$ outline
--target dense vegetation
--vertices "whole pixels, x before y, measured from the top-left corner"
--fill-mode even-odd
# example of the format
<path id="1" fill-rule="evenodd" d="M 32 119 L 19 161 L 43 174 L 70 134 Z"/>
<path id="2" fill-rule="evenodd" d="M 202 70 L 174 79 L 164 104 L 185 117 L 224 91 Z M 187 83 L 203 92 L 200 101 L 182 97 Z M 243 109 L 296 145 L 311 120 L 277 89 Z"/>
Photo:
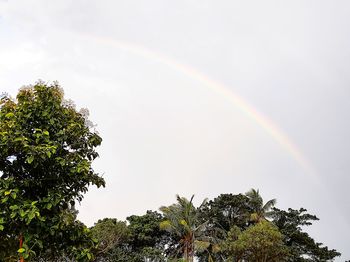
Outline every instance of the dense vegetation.
<path id="1" fill-rule="evenodd" d="M 316 242 L 303 229 L 319 218 L 308 213 L 305 208 L 282 210 L 275 208 L 276 199 L 264 202 L 258 190 L 252 189 L 244 194 L 222 194 L 211 200 L 204 200 L 198 208 L 193 205 L 193 196 L 189 199 L 177 196 L 174 205 L 160 207 L 158 211 L 148 211 L 142 216 L 132 215 L 121 221 L 114 218 L 105 218 L 100 220 L 90 229 L 76 219 L 75 201 L 81 201 L 89 185 L 104 186 L 104 180 L 92 170 L 91 163 L 98 155 L 95 149 L 102 141 L 87 118 L 86 110 L 78 112 L 72 104 L 64 100 L 62 89 L 57 84 L 49 85 L 39 82 L 33 86 L 21 89 L 15 100 L 4 94 L 0 101 L 0 261 L 67 261 L 129 261 L 133 262 L 152 261 L 222 261 L 254 261 L 258 262 L 277 261 L 331 261 L 340 254 L 336 251 Z"/>
<path id="2" fill-rule="evenodd" d="M 271 200 L 264 203 L 258 191 L 253 189 L 245 194 L 222 194 L 210 201 L 205 201 L 197 208 L 192 204 L 193 197 L 189 200 L 183 197 L 177 196 L 177 202 L 170 206 L 160 208 L 160 212 L 150 211 L 141 216 L 131 216 L 124 222 L 113 219 L 107 219 L 99 220 L 91 230 L 99 243 L 96 257 L 98 261 L 194 261 L 195 256 L 200 261 L 254 261 L 258 262 L 289 261 L 299 262 L 314 261 L 331 261 L 340 254 L 315 241 L 301 228 L 310 224 L 319 218 L 309 214 L 302 208 L 298 210 L 290 209 L 284 211 L 273 207 L 275 200 Z"/>

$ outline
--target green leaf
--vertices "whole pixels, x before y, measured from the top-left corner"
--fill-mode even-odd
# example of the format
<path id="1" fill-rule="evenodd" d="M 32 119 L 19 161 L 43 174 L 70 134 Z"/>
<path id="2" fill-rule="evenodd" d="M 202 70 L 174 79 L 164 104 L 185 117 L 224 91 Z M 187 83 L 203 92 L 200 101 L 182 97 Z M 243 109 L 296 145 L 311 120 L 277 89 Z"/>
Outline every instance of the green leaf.
<path id="1" fill-rule="evenodd" d="M 0 225 L 0 231 L 3 231 L 4 230 L 4 226 L 2 225 Z"/>
<path id="2" fill-rule="evenodd" d="M 31 164 L 34 160 L 34 156 L 32 155 L 30 155 L 27 159 L 27 163 Z"/>
<path id="3" fill-rule="evenodd" d="M 19 248 L 17 252 L 20 253 L 24 253 L 25 252 L 25 248 L 20 248 L 20 250 Z"/>
<path id="4" fill-rule="evenodd" d="M 8 198 L 9 197 L 4 197 L 1 201 L 1 203 L 3 203 L 7 202 Z"/>
<path id="5" fill-rule="evenodd" d="M 16 199 L 17 195 L 14 191 L 13 193 L 12 191 L 11 196 L 13 199 Z"/>
<path id="6" fill-rule="evenodd" d="M 32 212 L 28 214 L 29 221 L 30 221 L 35 217 L 35 213 L 33 212 Z"/>
<path id="7" fill-rule="evenodd" d="M 11 113 L 7 113 L 5 116 L 6 118 L 10 118 L 14 116 L 14 113 L 10 112 Z"/>
<path id="8" fill-rule="evenodd" d="M 9 191 L 5 191 L 4 195 L 6 196 L 11 194 L 11 190 Z"/>
<path id="9" fill-rule="evenodd" d="M 21 209 L 20 212 L 20 216 L 23 217 L 27 214 L 26 213 L 25 211 Z"/>
<path id="10" fill-rule="evenodd" d="M 16 205 L 12 205 L 14 206 L 10 206 L 10 210 L 17 210 L 19 207 Z"/>

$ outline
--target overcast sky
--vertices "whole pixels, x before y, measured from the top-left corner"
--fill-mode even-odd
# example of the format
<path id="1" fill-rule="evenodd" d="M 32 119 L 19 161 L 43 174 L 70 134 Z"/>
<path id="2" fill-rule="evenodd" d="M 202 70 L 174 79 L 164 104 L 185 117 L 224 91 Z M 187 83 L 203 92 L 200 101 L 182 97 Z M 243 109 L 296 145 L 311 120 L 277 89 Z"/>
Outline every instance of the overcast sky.
<path id="1" fill-rule="evenodd" d="M 265 200 L 277 197 L 279 208 L 305 208 L 322 219 L 310 228 L 311 236 L 344 254 L 340 261 L 349 260 L 350 206 L 349 200 L 350 146 L 349 100 L 350 96 L 350 1 L 231 1 L 182 0 L 172 1 L 68 1 L 0 0 L 0 92 L 7 92 L 14 96 L 21 86 L 35 83 L 39 79 L 46 81 L 58 80 L 64 89 L 66 97 L 76 102 L 77 107 L 89 107 L 91 117 L 103 139 L 103 144 L 99 149 L 100 157 L 93 166 L 106 178 L 106 189 L 91 189 L 80 206 L 79 218 L 89 226 L 100 218 L 115 217 L 122 220 L 130 214 L 144 214 L 147 209 L 157 210 L 160 206 L 175 203 L 175 193 L 188 197 L 195 193 L 196 204 L 206 197 L 213 198 L 222 193 L 243 193 L 252 188 L 259 188 Z M 280 129 L 297 148 L 313 171 L 308 169 L 281 143 L 239 104 L 231 100 L 232 96 L 239 96 Z M 220 93 L 218 85 L 226 90 Z"/>

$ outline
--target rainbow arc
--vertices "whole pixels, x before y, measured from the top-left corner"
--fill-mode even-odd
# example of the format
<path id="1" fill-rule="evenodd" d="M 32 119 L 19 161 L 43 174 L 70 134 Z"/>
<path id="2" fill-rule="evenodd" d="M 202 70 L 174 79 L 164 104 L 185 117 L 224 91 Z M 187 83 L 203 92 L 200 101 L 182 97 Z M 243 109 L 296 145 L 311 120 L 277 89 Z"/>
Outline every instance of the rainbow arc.
<path id="1" fill-rule="evenodd" d="M 88 35 L 81 35 L 84 37 L 106 46 L 123 50 L 142 57 L 165 65 L 172 69 L 182 73 L 187 76 L 199 82 L 214 92 L 222 96 L 240 110 L 244 114 L 269 134 L 280 146 L 286 150 L 307 173 L 313 176 L 315 175 L 314 169 L 301 151 L 283 131 L 271 120 L 266 116 L 260 112 L 253 106 L 229 88 L 223 84 L 210 78 L 194 68 L 179 62 L 169 57 L 157 52 L 153 51 L 142 46 L 131 43 L 119 41 L 110 38 L 100 37 L 96 37 Z"/>

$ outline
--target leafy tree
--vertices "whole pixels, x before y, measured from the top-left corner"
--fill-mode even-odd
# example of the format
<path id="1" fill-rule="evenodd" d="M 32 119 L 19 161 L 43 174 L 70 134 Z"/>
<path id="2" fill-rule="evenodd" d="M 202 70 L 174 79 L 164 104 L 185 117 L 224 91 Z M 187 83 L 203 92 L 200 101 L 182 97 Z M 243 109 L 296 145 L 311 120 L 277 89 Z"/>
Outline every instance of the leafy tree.
<path id="1" fill-rule="evenodd" d="M 263 218 L 258 222 L 251 223 L 250 216 L 253 212 L 253 205 L 250 198 L 244 195 L 223 194 L 208 202 L 204 201 L 199 208 L 195 208 L 192 202 L 193 196 L 190 200 L 177 196 L 177 203 L 167 207 L 160 207 L 163 214 L 153 211 L 149 211 L 145 214 L 140 216 L 134 215 L 127 217 L 127 225 L 114 219 L 105 219 L 96 224 L 105 224 L 98 230 L 102 233 L 99 242 L 101 251 L 101 243 L 110 247 L 107 253 L 101 253 L 97 255 L 97 261 L 120 262 L 124 261 L 137 262 L 192 261 L 195 255 L 199 262 L 226 261 L 291 261 L 300 262 L 315 261 L 319 262 L 332 261 L 335 257 L 340 255 L 337 251 L 329 249 L 321 244 L 316 242 L 306 233 L 302 231 L 302 227 L 310 225 L 312 221 L 319 220 L 316 216 L 307 214 L 305 209 L 284 211 L 276 208 L 269 212 L 272 223 Z M 124 238 L 114 237 L 122 235 L 113 229 L 118 222 L 125 230 L 127 226 L 128 237 Z M 94 227 L 91 232 L 96 236 Z M 260 199 L 258 203 L 264 203 Z"/>
<path id="2" fill-rule="evenodd" d="M 252 189 L 246 193 L 246 195 L 249 199 L 249 204 L 253 210 L 253 212 L 251 215 L 251 221 L 255 222 L 259 222 L 265 220 L 267 220 L 265 219 L 271 215 L 270 211 L 272 207 L 277 203 L 276 199 L 272 199 L 268 201 L 264 204 L 263 200 L 260 194 L 259 195 L 259 190 Z"/>
<path id="3" fill-rule="evenodd" d="M 83 111 L 79 112 L 63 98 L 63 92 L 57 83 L 50 85 L 38 81 L 34 86 L 22 88 L 14 100 L 5 94 L 0 100 L 0 231 L 1 245 L 8 241 L 9 247 L 7 252 L 0 252 L 2 260 L 15 256 L 18 248 L 18 253 L 21 257 L 30 259 L 36 255 L 50 253 L 50 256 L 59 256 L 63 253 L 72 254 L 79 260 L 88 260 L 93 259 L 89 249 L 93 245 L 88 228 L 76 221 L 74 207 L 75 201 L 81 201 L 89 185 L 104 186 L 105 181 L 92 170 L 91 163 L 99 154 L 94 150 L 103 141 L 98 134 L 92 130 L 86 115 Z M 13 247 L 12 243 L 21 242 L 21 248 Z"/>
<path id="4" fill-rule="evenodd" d="M 36 255 L 33 261 L 48 262 L 56 261 L 54 262 L 83 261 L 87 261 L 92 259 L 93 257 L 91 252 L 91 248 L 96 244 L 92 239 L 91 233 L 87 227 L 81 222 L 75 219 L 65 226 L 61 228 L 64 229 L 57 235 L 53 236 L 53 241 L 48 238 L 44 238 L 49 241 L 45 243 L 44 249 L 39 249 L 36 251 Z M 57 243 L 61 244 L 57 247 Z M 60 247 L 60 251 L 56 249 Z M 70 214 L 67 216 L 71 216 Z"/>
<path id="5" fill-rule="evenodd" d="M 333 249 L 327 249 L 329 248 L 320 243 L 315 242 L 307 233 L 302 231 L 302 227 L 312 225 L 312 221 L 320 220 L 316 216 L 306 213 L 307 210 L 303 208 L 296 210 L 290 208 L 286 211 L 275 208 L 273 210 L 272 216 L 274 224 L 278 227 L 280 231 L 284 236 L 284 241 L 285 245 L 289 247 L 291 254 L 289 261 L 297 262 L 316 261 L 314 262 L 326 261 L 332 261 L 335 257 L 340 256 L 340 253 Z"/>
<path id="6" fill-rule="evenodd" d="M 171 249 L 172 242 L 169 234 L 166 232 L 160 229 L 159 225 L 164 219 L 162 215 L 156 211 L 152 211 L 148 210 L 145 215 L 139 216 L 133 215 L 128 217 L 127 220 L 129 223 L 128 227 L 131 233 L 131 237 L 129 243 L 131 249 L 134 254 L 138 254 L 139 257 L 143 257 L 141 261 L 145 260 L 156 261 L 165 261 L 165 250 L 166 246 Z"/>
<path id="7" fill-rule="evenodd" d="M 194 206 L 192 202 L 194 196 L 189 200 L 183 197 L 176 195 L 177 203 L 167 207 L 165 205 L 159 209 L 162 211 L 165 220 L 160 223 L 160 228 L 168 231 L 176 236 L 179 240 L 179 245 L 178 250 L 182 255 L 184 260 L 189 262 L 193 261 L 196 249 L 201 250 L 205 249 L 209 247 L 210 243 L 209 239 L 204 235 L 207 222 L 201 223 L 199 219 L 199 210 Z M 206 201 L 205 199 L 201 205 L 202 206 Z"/>
<path id="8" fill-rule="evenodd" d="M 98 247 L 96 256 L 98 261 L 109 261 L 107 262 L 127 261 L 136 262 L 151 261 L 155 262 L 166 261 L 165 256 L 165 246 L 170 243 L 170 235 L 158 227 L 163 218 L 158 212 L 148 210 L 146 214 L 141 216 L 133 215 L 127 218 L 128 223 L 109 218 L 99 220 L 91 230 L 92 234 L 98 240 Z"/>
<path id="9" fill-rule="evenodd" d="M 221 194 L 213 200 L 211 200 L 204 205 L 203 206 L 200 211 L 201 213 L 200 215 L 203 221 L 208 221 L 211 226 L 220 228 L 226 232 L 228 232 L 233 226 L 237 226 L 241 228 L 241 229 L 245 229 L 248 225 L 249 216 L 253 211 L 249 204 L 249 199 L 247 196 L 240 194 L 236 195 L 230 194 Z"/>
<path id="10" fill-rule="evenodd" d="M 253 211 L 249 204 L 249 198 L 242 194 L 232 195 L 234 194 L 222 194 L 217 197 L 204 204 L 200 210 L 200 218 L 202 222 L 208 221 L 206 228 L 206 235 L 211 236 L 212 241 L 210 246 L 208 249 L 212 252 L 210 254 L 215 261 L 224 261 L 227 259 L 224 253 L 220 251 L 218 244 L 222 241 L 226 239 L 227 235 L 231 228 L 235 226 L 243 230 L 249 226 L 249 221 L 250 215 Z M 209 261 L 209 256 L 208 252 L 198 252 L 199 261 Z"/>
<path id="11" fill-rule="evenodd" d="M 104 258 L 108 257 L 109 252 L 117 246 L 127 242 L 130 236 L 130 232 L 125 222 L 117 221 L 117 219 L 106 218 L 98 221 L 91 230 L 93 236 L 98 242 L 97 253 L 99 257 Z"/>
<path id="12" fill-rule="evenodd" d="M 262 221 L 241 232 L 238 227 L 233 227 L 230 231 L 226 240 L 222 244 L 222 248 L 228 255 L 231 261 L 243 261 L 272 262 L 277 262 L 286 261 L 288 256 L 288 250 L 283 241 L 283 236 L 278 230 L 278 228 L 268 221 Z"/>

